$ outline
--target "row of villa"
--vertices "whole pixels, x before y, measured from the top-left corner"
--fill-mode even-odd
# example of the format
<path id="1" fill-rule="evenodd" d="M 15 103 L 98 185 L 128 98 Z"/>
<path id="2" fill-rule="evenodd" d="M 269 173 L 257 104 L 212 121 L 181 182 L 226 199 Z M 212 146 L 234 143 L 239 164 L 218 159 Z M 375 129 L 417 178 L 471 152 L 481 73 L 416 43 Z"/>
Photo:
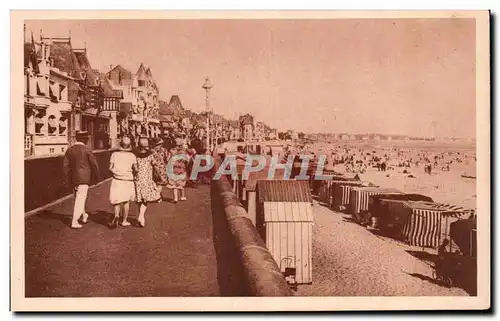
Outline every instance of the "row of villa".
<path id="1" fill-rule="evenodd" d="M 85 48 L 81 49 L 73 48 L 71 38 L 53 38 L 40 35 L 39 41 L 35 41 L 33 37 L 24 43 L 24 63 L 25 157 L 36 157 L 63 154 L 75 138 L 75 133 L 81 130 L 89 132 L 91 137 L 89 144 L 92 149 L 106 149 L 117 146 L 117 137 L 123 134 L 156 137 L 161 134 L 159 112 L 159 90 L 153 78 L 151 69 L 141 64 L 135 73 L 129 71 L 119 65 L 112 67 L 106 72 L 101 72 L 92 68 Z"/>
<path id="2" fill-rule="evenodd" d="M 24 90 L 25 132 L 24 143 L 25 157 L 32 158 L 61 155 L 75 140 L 76 132 L 82 130 L 90 133 L 89 147 L 95 150 L 115 148 L 121 135 L 128 135 L 155 138 L 168 132 L 178 133 L 203 139 L 206 137 L 206 118 L 210 118 L 210 135 L 215 142 L 233 140 L 255 141 L 277 139 L 279 133 L 261 121 L 256 121 L 252 115 L 246 114 L 236 119 L 230 120 L 213 113 L 196 113 L 184 108 L 178 95 L 173 95 L 168 103 L 159 99 L 159 90 L 150 68 L 141 63 L 135 73 L 119 65 L 110 65 L 109 70 L 102 72 L 92 68 L 86 48 L 80 49 L 73 47 L 71 37 L 44 37 L 42 34 L 36 42 L 32 35 L 30 40 L 25 37 L 24 50 Z"/>

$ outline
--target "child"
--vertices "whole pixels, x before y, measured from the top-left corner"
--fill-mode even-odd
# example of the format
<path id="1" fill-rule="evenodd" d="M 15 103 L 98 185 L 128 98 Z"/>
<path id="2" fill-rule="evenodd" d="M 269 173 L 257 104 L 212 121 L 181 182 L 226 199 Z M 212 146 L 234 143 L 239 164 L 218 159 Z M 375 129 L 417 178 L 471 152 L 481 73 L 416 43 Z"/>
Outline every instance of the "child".
<path id="1" fill-rule="evenodd" d="M 176 142 L 177 147 L 172 149 L 170 152 L 171 157 L 168 163 L 173 162 L 170 164 L 171 168 L 167 167 L 167 170 L 171 170 L 174 172 L 170 175 L 168 175 L 168 183 L 167 187 L 173 190 L 174 198 L 173 202 L 176 203 L 179 201 L 179 191 L 180 193 L 180 200 L 184 201 L 187 199 L 185 195 L 185 187 L 187 179 L 187 169 L 188 157 L 186 151 L 183 147 L 183 142 L 181 139 L 177 139 Z M 184 155 L 186 158 L 177 158 L 173 159 L 171 158 L 177 155 Z"/>
<path id="2" fill-rule="evenodd" d="M 111 223 L 109 224 L 110 228 L 114 228 L 117 226 L 121 210 L 123 207 L 123 219 L 121 225 L 124 226 L 130 226 L 130 224 L 127 220 L 130 207 L 130 201 L 134 201 L 136 197 L 134 181 L 134 174 L 136 171 L 136 166 L 137 160 L 135 155 L 131 151 L 131 139 L 125 135 L 121 140 L 120 144 L 121 148 L 112 154 L 110 160 L 110 170 L 113 176 L 110 189 L 110 195 L 109 199 L 114 208 L 114 217 Z"/>

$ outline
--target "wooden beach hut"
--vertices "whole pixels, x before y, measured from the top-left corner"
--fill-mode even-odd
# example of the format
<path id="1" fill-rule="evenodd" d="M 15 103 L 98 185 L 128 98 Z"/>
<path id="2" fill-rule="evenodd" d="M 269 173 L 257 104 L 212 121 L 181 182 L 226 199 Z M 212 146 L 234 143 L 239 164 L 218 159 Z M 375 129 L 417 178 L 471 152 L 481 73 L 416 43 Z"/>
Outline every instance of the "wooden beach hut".
<path id="1" fill-rule="evenodd" d="M 261 170 L 257 172 L 253 172 L 249 173 L 248 179 L 244 183 L 244 187 L 246 195 L 245 199 L 246 201 L 246 208 L 251 220 L 254 225 L 256 225 L 257 207 L 257 184 L 259 181 L 271 179 L 272 180 L 284 180 L 286 177 L 286 173 L 285 169 L 281 168 L 276 169 L 274 173 L 273 177 L 269 178 L 269 173 L 270 167 L 266 166 Z"/>
<path id="2" fill-rule="evenodd" d="M 307 181 L 279 180 L 262 180 L 257 182 L 258 214 L 257 224 L 268 248 L 280 269 L 287 277 L 295 280 L 290 283 L 299 284 L 312 284 L 312 226 L 313 222 L 312 205 L 312 198 Z"/>

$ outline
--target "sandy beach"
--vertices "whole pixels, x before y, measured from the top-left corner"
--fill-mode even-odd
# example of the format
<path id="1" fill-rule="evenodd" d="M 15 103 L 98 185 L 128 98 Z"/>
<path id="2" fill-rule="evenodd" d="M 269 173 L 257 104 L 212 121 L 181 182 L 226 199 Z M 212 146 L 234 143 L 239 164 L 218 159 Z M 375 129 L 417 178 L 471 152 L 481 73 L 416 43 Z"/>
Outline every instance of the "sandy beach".
<path id="1" fill-rule="evenodd" d="M 350 215 L 333 211 L 316 202 L 313 208 L 314 217 L 313 236 L 313 285 L 300 285 L 296 294 L 300 296 L 456 296 L 469 295 L 466 291 L 457 287 L 448 288 L 436 281 L 433 277 L 434 268 L 431 258 L 436 249 L 423 249 L 383 236 L 354 222 Z M 476 179 L 462 177 L 462 172 L 475 173 L 474 147 L 455 144 L 442 145 L 435 143 L 425 143 L 410 145 L 398 142 L 382 146 L 371 144 L 344 146 L 338 144 L 316 143 L 305 147 L 303 151 L 327 155 L 330 160 L 329 168 L 342 173 L 357 172 L 361 180 L 386 188 L 395 188 L 406 193 L 414 193 L 429 196 L 436 202 L 456 205 L 476 209 Z M 374 155 L 379 156 L 388 163 L 388 169 L 382 172 L 374 164 Z M 418 164 L 418 160 L 427 158 L 433 160 L 426 162 L 434 165 L 433 170 L 430 174 L 426 173 L 424 164 Z M 332 166 L 331 160 L 350 159 Z"/>
<path id="2" fill-rule="evenodd" d="M 468 293 L 459 288 L 450 288 L 437 284 L 432 278 L 433 269 L 429 262 L 423 261 L 412 255 L 414 250 L 417 254 L 421 250 L 398 241 L 376 235 L 365 228 L 349 220 L 350 215 L 334 212 L 316 203 L 313 207 L 314 219 L 312 252 L 313 250 L 313 285 L 298 285 L 297 296 L 462 296 Z"/>
<path id="3" fill-rule="evenodd" d="M 357 172 L 362 181 L 370 182 L 381 187 L 396 188 L 406 193 L 417 193 L 431 197 L 436 202 L 451 204 L 476 209 L 476 179 L 461 177 L 464 172 L 474 176 L 476 170 L 475 151 L 475 145 L 470 143 L 443 142 L 385 142 L 381 144 L 377 142 L 352 144 L 330 143 L 318 142 L 303 148 L 318 155 L 323 154 L 330 158 L 352 156 L 355 162 L 363 162 L 363 170 Z M 376 156 L 387 162 L 388 170 L 383 172 L 375 168 L 372 159 Z M 428 158 L 434 169 L 430 175 L 425 173 L 425 162 L 419 161 L 419 157 Z M 326 165 L 341 173 L 346 173 L 346 163 Z M 408 167 L 399 167 L 397 163 L 406 163 L 410 163 Z M 434 164 L 434 157 L 440 157 Z M 445 169 L 449 163 L 449 172 Z"/>

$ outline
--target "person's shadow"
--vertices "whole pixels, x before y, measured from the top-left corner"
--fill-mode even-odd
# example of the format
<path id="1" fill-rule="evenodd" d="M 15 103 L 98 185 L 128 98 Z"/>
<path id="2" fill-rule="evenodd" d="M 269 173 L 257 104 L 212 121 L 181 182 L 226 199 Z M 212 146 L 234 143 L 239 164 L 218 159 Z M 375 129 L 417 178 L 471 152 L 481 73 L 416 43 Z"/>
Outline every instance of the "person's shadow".
<path id="1" fill-rule="evenodd" d="M 71 226 L 72 216 L 67 214 L 60 213 L 56 213 L 50 210 L 44 210 L 36 215 L 36 217 L 46 220 L 57 220 L 68 226 Z M 88 213 L 89 215 L 88 221 L 91 222 L 102 225 L 107 226 L 113 217 L 113 213 L 108 212 L 103 210 L 98 210 L 92 214 L 92 212 Z"/>
<path id="2" fill-rule="evenodd" d="M 72 225 L 71 224 L 72 217 L 69 215 L 64 214 L 60 213 L 54 213 L 53 211 L 49 210 L 44 210 L 37 214 L 36 213 L 36 217 L 46 220 L 55 220 L 59 221 L 68 226 Z"/>
<path id="3" fill-rule="evenodd" d="M 114 215 L 115 214 L 102 210 L 98 210 L 94 213 L 89 213 L 89 221 L 98 224 L 105 226 L 108 226 L 112 219 Z"/>

